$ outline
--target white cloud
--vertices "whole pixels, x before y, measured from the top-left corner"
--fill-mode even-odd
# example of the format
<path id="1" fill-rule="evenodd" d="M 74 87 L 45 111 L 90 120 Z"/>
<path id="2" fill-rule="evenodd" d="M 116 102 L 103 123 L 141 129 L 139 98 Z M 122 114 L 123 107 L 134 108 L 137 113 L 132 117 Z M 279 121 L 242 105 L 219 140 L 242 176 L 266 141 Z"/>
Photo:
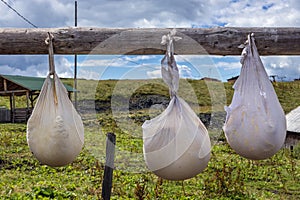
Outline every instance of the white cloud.
<path id="1" fill-rule="evenodd" d="M 147 74 L 148 78 L 162 78 L 161 74 L 161 70 L 159 69 L 160 70 L 147 71 Z"/>
<path id="2" fill-rule="evenodd" d="M 176 62 L 191 62 L 195 60 L 201 59 L 199 56 L 195 55 L 175 55 Z"/>
<path id="3" fill-rule="evenodd" d="M 81 1 L 77 3 L 81 9 L 79 12 L 79 20 L 78 24 L 81 26 L 89 26 L 112 27 L 141 27 L 145 28 L 156 27 L 177 27 L 181 26 L 184 27 L 191 26 L 191 24 L 196 23 L 200 17 L 204 17 L 202 2 L 197 0 L 175 1 L 170 0 L 160 1 L 156 1 L 142 0 L 138 1 L 130 0 L 111 1 L 105 0 L 91 0 L 87 1 Z"/>
<path id="4" fill-rule="evenodd" d="M 183 64 L 184 65 L 181 65 L 177 64 L 179 71 L 179 76 L 183 78 L 193 78 L 192 71 L 188 66 Z"/>
<path id="5" fill-rule="evenodd" d="M 56 72 L 57 73 L 59 77 L 64 78 L 70 78 L 74 77 L 73 65 L 74 66 L 69 60 L 62 56 L 55 56 L 55 60 Z"/>
<path id="6" fill-rule="evenodd" d="M 0 73 L 3 74 L 14 75 L 35 76 L 42 77 L 46 77 L 49 71 L 49 64 L 47 59 L 40 59 L 44 57 L 28 57 L 16 56 L 18 57 L 13 57 L 17 60 L 16 62 L 11 64 L 12 65 L 4 64 L 2 63 L 6 62 L 8 58 L 5 58 L 4 61 L 1 60 L 0 65 Z M 57 74 L 62 78 L 68 78 L 73 77 L 73 70 L 72 68 L 73 64 L 68 61 L 65 57 L 61 56 L 55 56 L 55 69 Z M 24 62 L 22 64 L 18 63 L 20 62 Z"/>
<path id="7" fill-rule="evenodd" d="M 81 69 L 80 69 L 78 74 L 78 78 L 84 79 L 88 79 L 99 80 L 100 76 L 100 73 L 87 70 Z"/>
<path id="8" fill-rule="evenodd" d="M 300 26 L 300 1 L 296 0 L 279 0 L 271 2 L 267 0 L 258 1 L 242 0 L 237 1 L 219 0 L 212 0 L 208 1 L 200 0 L 173 1 L 171 0 L 159 1 L 139 0 L 141 1 L 127 0 L 110 1 L 108 0 L 78 0 L 78 26 L 109 27 L 142 27 L 146 28 L 155 27 L 189 27 L 196 25 L 201 27 L 214 26 L 225 24 L 228 26 Z M 25 1 L 17 0 L 7 1 L 23 15 L 39 27 L 49 27 L 74 26 L 74 1 L 64 0 L 54 0 L 50 1 L 38 0 L 29 0 Z M 2 3 L 0 3 L 0 27 L 32 27 L 28 24 Z"/>
<path id="9" fill-rule="evenodd" d="M 148 28 L 165 27 L 174 27 L 178 28 L 183 27 L 190 27 L 191 24 L 187 22 L 181 21 L 183 22 L 178 22 L 174 20 L 170 20 L 172 19 L 171 15 L 170 18 L 165 20 L 154 19 L 148 20 L 144 18 L 145 19 L 140 19 L 135 22 L 134 22 L 133 26 L 135 27 L 144 28 Z"/>
<path id="10" fill-rule="evenodd" d="M 226 62 L 222 61 L 220 62 L 215 62 L 215 65 L 219 68 L 224 68 L 222 69 L 227 70 L 240 69 L 242 65 L 241 65 L 239 61 L 233 62 Z"/>
<path id="11" fill-rule="evenodd" d="M 102 57 L 104 56 L 92 56 L 91 58 L 87 57 L 86 59 L 82 61 L 77 64 L 79 67 L 134 67 L 144 65 L 149 62 L 153 62 L 153 58 L 154 59 L 156 60 L 157 56 L 151 55 L 142 55 L 138 56 L 109 56 Z"/>
<path id="12" fill-rule="evenodd" d="M 240 26 L 251 27 L 256 26 L 260 27 L 289 26 L 300 26 L 300 14 L 299 10 L 300 6 L 300 2 L 296 0 L 279 0 L 271 4 L 270 1 L 262 0 L 264 1 L 238 1 L 229 3 L 222 9 L 220 9 L 218 14 L 214 13 L 216 20 L 221 23 L 225 23 L 229 26 Z"/>
<path id="13" fill-rule="evenodd" d="M 182 78 L 194 78 L 193 73 L 192 75 L 192 70 L 186 65 L 182 64 L 184 65 L 177 64 L 177 65 L 179 72 L 179 76 Z M 148 78 L 162 78 L 161 74 L 161 70 L 160 68 L 162 67 L 158 66 L 151 71 L 147 71 L 147 74 Z"/>
<path id="14" fill-rule="evenodd" d="M 300 56 L 263 56 L 261 58 L 264 65 L 269 76 L 270 75 L 277 75 L 280 77 L 286 77 L 285 81 L 286 80 L 292 80 L 300 77 Z"/>
<path id="15" fill-rule="evenodd" d="M 83 67 L 119 67 L 124 65 L 125 64 L 119 61 L 121 60 L 117 59 L 112 59 L 114 60 L 108 59 L 87 59 L 82 62 L 78 63 L 78 66 Z"/>
<path id="16" fill-rule="evenodd" d="M 142 62 L 146 60 L 150 60 L 156 58 L 156 56 L 152 55 L 139 55 L 137 56 L 125 56 L 124 55 L 123 60 L 131 62 Z"/>
<path id="17" fill-rule="evenodd" d="M 50 1 L 38 0 L 29 0 L 27 1 L 15 0 L 13 1 L 5 1 L 8 3 L 16 10 L 22 15 L 35 25 L 39 27 L 51 27 L 72 26 L 74 23 L 74 14 L 73 10 L 74 6 L 72 1 L 63 0 L 63 1 L 54 0 Z M 31 28 L 33 27 L 22 19 L 14 12 L 1 2 L 0 5 L 0 27 L 27 27 Z M 5 13 L 5 15 L 2 14 Z"/>
<path id="18" fill-rule="evenodd" d="M 24 69 L 20 69 L 12 67 L 8 65 L 0 65 L 1 73 L 1 74 L 10 75 L 19 75 L 30 76 L 34 76 L 45 77 L 47 74 L 48 70 L 43 71 L 43 70 L 36 71 L 38 70 L 35 70 L 41 66 L 37 65 L 33 65 L 28 67 Z"/>

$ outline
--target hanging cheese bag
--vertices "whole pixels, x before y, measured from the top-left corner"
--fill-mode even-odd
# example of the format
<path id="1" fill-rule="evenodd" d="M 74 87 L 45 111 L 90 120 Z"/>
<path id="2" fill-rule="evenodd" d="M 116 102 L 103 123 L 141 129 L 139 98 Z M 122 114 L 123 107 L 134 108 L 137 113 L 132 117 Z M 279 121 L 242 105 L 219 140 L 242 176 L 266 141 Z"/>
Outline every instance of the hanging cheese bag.
<path id="1" fill-rule="evenodd" d="M 70 100 L 66 89 L 55 72 L 52 42 L 52 37 L 49 33 L 49 57 L 50 71 L 44 83 L 31 116 L 28 121 L 27 128 L 27 141 L 31 151 L 36 158 L 43 164 L 55 167 L 66 165 L 72 162 L 80 152 L 83 146 L 84 140 L 84 130 L 81 118 L 73 106 L 72 102 Z"/>
<path id="2" fill-rule="evenodd" d="M 234 94 L 231 104 L 225 108 L 227 115 L 224 127 L 223 128 L 227 140 L 231 147 L 240 155 L 246 158 L 256 160 L 265 159 L 270 157 L 276 153 L 284 144 L 286 133 L 286 121 L 284 113 L 273 87 L 264 68 L 262 61 L 261 61 L 255 44 L 254 37 L 249 35 L 247 44 L 243 51 L 241 60 L 242 66 L 240 75 L 233 87 L 234 89 Z"/>
<path id="3" fill-rule="evenodd" d="M 143 148 L 146 164 L 151 171 L 158 176 L 170 180 L 183 180 L 195 176 L 206 168 L 210 157 L 210 152 L 211 146 L 209 136 L 206 128 L 194 112 L 185 101 L 178 96 L 177 93 L 179 85 L 179 74 L 173 52 L 173 40 L 180 39 L 175 36 L 175 31 L 168 35 L 163 37 L 164 43 L 168 41 L 168 49 L 166 54 L 161 63 L 162 65 L 161 69 L 163 79 L 169 87 L 171 96 L 171 100 L 165 111 L 158 116 L 145 122 L 142 126 L 143 132 Z"/>

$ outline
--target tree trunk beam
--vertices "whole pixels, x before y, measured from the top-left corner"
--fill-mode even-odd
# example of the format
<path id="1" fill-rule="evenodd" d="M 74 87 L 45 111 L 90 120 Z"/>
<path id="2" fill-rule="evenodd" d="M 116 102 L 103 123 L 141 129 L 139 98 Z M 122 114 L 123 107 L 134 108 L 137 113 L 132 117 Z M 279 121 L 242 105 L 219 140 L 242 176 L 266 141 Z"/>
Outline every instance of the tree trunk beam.
<path id="1" fill-rule="evenodd" d="M 44 42 L 47 36 L 47 32 L 51 32 L 54 36 L 54 54 L 113 54 L 122 55 L 126 54 L 135 55 L 151 55 L 164 54 L 166 47 L 160 44 L 162 36 L 167 34 L 172 29 L 152 28 L 128 28 L 124 29 L 112 28 L 93 28 L 71 27 L 65 28 L 32 28 L 28 29 L 20 28 L 0 28 L 0 54 L 4 55 L 19 54 L 48 54 L 48 50 L 47 46 Z M 179 55 L 201 55 L 205 54 L 216 55 L 240 55 L 242 50 L 239 46 L 245 42 L 249 33 L 253 33 L 256 40 L 256 44 L 260 55 L 300 55 L 300 27 L 247 27 L 218 27 L 214 28 L 177 28 L 177 35 L 183 38 L 175 43 L 175 53 Z"/>

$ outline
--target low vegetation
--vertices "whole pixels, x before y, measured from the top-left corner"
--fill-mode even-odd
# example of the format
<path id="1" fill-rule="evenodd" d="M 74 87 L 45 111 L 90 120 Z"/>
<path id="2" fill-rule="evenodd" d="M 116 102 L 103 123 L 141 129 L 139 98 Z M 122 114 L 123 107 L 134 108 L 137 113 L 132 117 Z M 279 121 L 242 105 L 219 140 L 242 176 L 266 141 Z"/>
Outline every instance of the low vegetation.
<path id="1" fill-rule="evenodd" d="M 212 157 L 206 170 L 194 178 L 184 181 L 169 181 L 158 178 L 146 169 L 142 157 L 142 142 L 141 138 L 128 133 L 121 133 L 120 129 L 116 128 L 114 130 L 117 136 L 116 163 L 113 178 L 112 199 L 300 199 L 300 162 L 299 158 L 300 146 L 292 152 L 288 149 L 284 148 L 270 159 L 259 161 L 251 161 L 238 156 L 224 141 L 214 145 L 212 151 Z M 99 199 L 101 195 L 101 186 L 104 168 L 104 148 L 105 135 L 94 126 L 90 124 L 86 130 L 86 146 L 76 160 L 68 166 L 57 168 L 53 168 L 40 164 L 31 154 L 26 142 L 26 124 L 1 124 L 0 144 L 0 172 L 1 176 L 0 191 L 1 199 Z M 112 121 L 99 119 L 104 128 L 111 125 Z"/>
<path id="2" fill-rule="evenodd" d="M 0 124 L 0 199 L 100 199 L 105 157 L 105 141 L 107 132 L 113 132 L 117 135 L 115 162 L 115 168 L 113 176 L 112 199 L 300 199 L 300 146 L 296 146 L 292 152 L 287 148 L 283 148 L 272 158 L 260 161 L 253 161 L 240 157 L 229 147 L 219 126 L 209 126 L 209 131 L 213 145 L 212 156 L 207 169 L 202 173 L 193 178 L 183 181 L 169 181 L 161 179 L 148 171 L 143 160 L 141 126 L 144 121 L 160 113 L 168 103 L 168 90 L 160 80 L 153 80 L 117 81 L 111 80 L 103 81 L 79 80 L 78 84 L 79 90 L 78 96 L 80 112 L 84 121 L 85 129 L 85 147 L 74 162 L 64 167 L 53 168 L 40 164 L 31 154 L 26 141 L 26 124 Z M 201 117 L 201 113 L 221 113 L 219 121 L 223 121 L 223 106 L 230 103 L 233 92 L 231 83 L 209 83 L 193 80 L 182 80 L 180 88 L 180 95 L 188 101 L 195 111 Z M 286 113 L 299 105 L 300 83 L 277 83 L 273 86 Z M 0 98 L 0 106 L 7 106 L 6 98 Z M 22 101 L 19 101 L 17 106 L 23 107 Z M 161 100 L 161 106 L 153 106 Z M 137 107 L 140 103 L 144 103 L 142 107 Z M 114 106 L 110 105 L 112 100 Z"/>

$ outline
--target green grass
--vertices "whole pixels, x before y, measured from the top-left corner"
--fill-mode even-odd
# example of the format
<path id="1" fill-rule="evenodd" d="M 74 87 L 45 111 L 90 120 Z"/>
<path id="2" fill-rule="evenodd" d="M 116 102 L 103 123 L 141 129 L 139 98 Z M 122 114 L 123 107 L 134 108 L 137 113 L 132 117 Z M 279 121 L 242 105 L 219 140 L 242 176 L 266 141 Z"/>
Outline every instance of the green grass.
<path id="1" fill-rule="evenodd" d="M 85 127 L 85 147 L 74 162 L 67 166 L 58 168 L 53 168 L 42 165 L 32 156 L 26 142 L 26 124 L 0 124 L 0 199 L 99 199 L 101 195 L 101 186 L 104 168 L 105 154 L 105 134 L 112 131 L 117 135 L 115 162 L 115 168 L 113 178 L 112 199 L 300 199 L 300 146 L 295 147 L 294 152 L 284 148 L 271 158 L 263 161 L 250 161 L 239 156 L 224 142 L 216 143 L 218 139 L 224 139 L 223 133 L 219 130 L 210 130 L 210 135 L 213 142 L 212 157 L 206 170 L 202 173 L 191 179 L 183 181 L 168 181 L 159 178 L 147 170 L 143 158 L 141 128 L 142 123 L 151 116 L 157 115 L 160 111 L 154 109 L 132 110 L 128 113 L 124 112 L 112 113 L 110 109 L 96 113 L 86 113 L 82 115 Z M 88 100 L 109 104 L 112 98 L 127 99 L 155 94 L 168 97 L 168 90 L 161 80 L 150 80 L 120 81 L 110 80 L 104 81 L 78 80 L 78 87 L 80 91 L 78 97 L 79 101 Z M 233 95 L 232 84 L 228 83 L 217 83 L 213 82 L 206 85 L 204 81 L 188 80 L 181 80 L 179 95 L 188 101 L 197 112 L 212 112 L 212 103 L 215 110 L 223 110 L 224 103 L 229 104 Z M 285 113 L 300 105 L 300 87 L 298 82 L 290 83 L 276 83 L 274 86 Z M 0 106 L 7 106 L 8 99 L 0 97 Z M 26 105 L 22 99 L 17 104 L 17 108 Z M 193 106 L 200 104 L 199 109 Z M 213 95 L 213 100 L 209 97 Z"/>
<path id="2" fill-rule="evenodd" d="M 44 165 L 40 165 L 38 161 L 33 157 L 26 142 L 26 124 L 1 124 L 0 129 L 0 150 L 1 154 L 0 159 L 1 167 L 0 172 L 1 176 L 0 189 L 0 199 L 32 199 L 40 197 L 62 199 L 75 198 L 84 199 L 87 197 L 96 197 L 100 193 L 96 189 L 100 187 L 103 171 L 101 165 L 97 165 L 98 161 L 84 149 L 81 154 L 77 157 L 76 161 L 66 167 L 56 168 L 52 168 Z"/>
<path id="3" fill-rule="evenodd" d="M 85 147 L 73 163 L 65 167 L 53 168 L 40 164 L 31 154 L 26 142 L 26 124 L 1 124 L 0 129 L 0 167 L 0 179 L 0 199 L 99 199 L 101 195 L 101 186 L 104 168 L 105 152 L 105 133 L 112 131 L 117 135 L 115 162 L 115 168 L 113 178 L 112 199 L 300 199 L 300 161 L 296 154 L 292 154 L 289 150 L 284 148 L 271 158 L 263 161 L 250 161 L 239 156 L 225 143 L 219 143 L 213 146 L 212 157 L 206 170 L 202 173 L 191 179 L 183 181 L 169 181 L 158 178 L 146 169 L 142 155 L 142 136 L 120 129 L 112 117 L 107 117 L 107 113 L 101 113 L 93 123 L 85 121 Z"/>

